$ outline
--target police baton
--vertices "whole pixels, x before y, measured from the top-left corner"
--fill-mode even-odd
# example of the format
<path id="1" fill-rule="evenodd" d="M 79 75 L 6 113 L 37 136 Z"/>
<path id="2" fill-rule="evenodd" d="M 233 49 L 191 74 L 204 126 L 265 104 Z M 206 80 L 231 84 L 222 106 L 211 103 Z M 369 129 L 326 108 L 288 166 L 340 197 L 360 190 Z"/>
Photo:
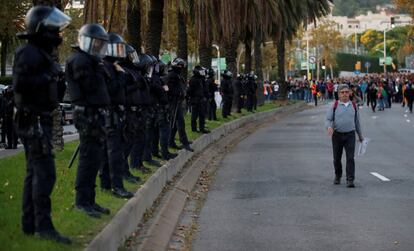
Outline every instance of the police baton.
<path id="1" fill-rule="evenodd" d="M 76 149 L 75 150 L 75 151 L 72 156 L 68 167 L 70 169 L 72 166 L 74 162 L 74 161 L 76 158 L 79 152 L 79 144 L 78 144 Z"/>

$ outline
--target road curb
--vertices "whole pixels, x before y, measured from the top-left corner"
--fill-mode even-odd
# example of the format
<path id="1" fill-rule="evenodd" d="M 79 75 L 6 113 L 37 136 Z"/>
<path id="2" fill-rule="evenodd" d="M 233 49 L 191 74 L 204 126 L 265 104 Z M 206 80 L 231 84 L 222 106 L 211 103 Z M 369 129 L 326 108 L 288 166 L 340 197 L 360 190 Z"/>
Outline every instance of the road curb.
<path id="1" fill-rule="evenodd" d="M 176 175 L 193 156 L 201 151 L 213 142 L 252 121 L 259 121 L 269 117 L 280 113 L 296 111 L 307 106 L 303 103 L 280 107 L 275 109 L 259 113 L 252 114 L 227 123 L 213 130 L 211 133 L 203 135 L 196 140 L 192 145 L 194 152 L 189 152 L 184 150 L 180 150 L 179 155 L 175 158 L 169 161 L 155 172 L 141 187 L 135 194 L 116 214 L 106 226 L 91 242 L 86 248 L 87 251 L 108 251 L 117 250 L 123 243 L 128 236 L 130 236 L 137 227 L 147 209 L 150 209 L 155 201 L 161 193 L 166 184 Z M 180 201 L 185 193 L 176 189 L 175 192 Z"/>

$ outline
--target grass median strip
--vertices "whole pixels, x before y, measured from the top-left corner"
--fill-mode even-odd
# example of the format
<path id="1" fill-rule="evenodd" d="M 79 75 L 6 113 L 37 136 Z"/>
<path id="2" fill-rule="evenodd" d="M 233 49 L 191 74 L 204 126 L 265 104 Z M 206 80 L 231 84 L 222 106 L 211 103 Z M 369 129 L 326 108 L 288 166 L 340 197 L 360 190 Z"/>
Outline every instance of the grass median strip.
<path id="1" fill-rule="evenodd" d="M 55 158 L 57 179 L 52 195 L 52 218 L 56 229 L 65 235 L 70 237 L 75 242 L 70 246 L 58 244 L 50 241 L 40 240 L 34 237 L 26 236 L 21 232 L 21 215 L 23 183 L 25 175 L 25 161 L 24 152 L 13 156 L 0 159 L 0 241 L 1 245 L 0 250 L 81 250 L 93 239 L 96 234 L 100 232 L 127 200 L 116 198 L 109 193 L 100 191 L 99 186 L 99 178 L 97 179 L 96 200 L 102 206 L 107 207 L 111 210 L 111 214 L 107 216 L 105 215 L 100 219 L 91 218 L 79 212 L 74 207 L 75 183 L 77 160 L 71 169 L 66 168 L 79 141 L 76 141 L 65 144 L 65 150 L 57 153 Z M 249 114 L 251 114 L 245 111 L 241 114 L 235 113 L 223 120 L 220 115 L 221 110 L 217 110 L 219 121 L 206 121 L 206 125 L 207 129 L 211 130 L 225 123 Z M 143 174 L 133 170 L 133 174 L 141 177 L 143 183 L 134 185 L 124 182 L 126 189 L 134 192 L 155 172 L 156 168 L 152 166 L 149 166 L 153 172 L 149 174 Z M 193 132 L 191 130 L 189 113 L 185 117 L 186 123 L 186 130 L 190 140 L 194 140 L 202 135 L 201 133 Z M 266 103 L 265 105 L 259 106 L 257 112 L 260 112 L 276 108 L 281 105 L 278 103 Z"/>

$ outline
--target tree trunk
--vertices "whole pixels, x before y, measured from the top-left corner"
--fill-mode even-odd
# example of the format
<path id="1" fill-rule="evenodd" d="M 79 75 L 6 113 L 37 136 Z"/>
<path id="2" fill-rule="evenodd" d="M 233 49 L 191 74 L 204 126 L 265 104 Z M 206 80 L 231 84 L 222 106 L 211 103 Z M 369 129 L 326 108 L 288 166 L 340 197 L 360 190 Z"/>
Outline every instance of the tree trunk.
<path id="1" fill-rule="evenodd" d="M 142 42 L 141 37 L 141 0 L 128 0 L 127 5 L 127 36 L 126 36 L 128 43 L 136 49 L 137 53 L 141 53 L 141 46 Z"/>
<path id="2" fill-rule="evenodd" d="M 262 60 L 262 52 L 261 45 L 263 41 L 262 40 L 260 32 L 257 32 L 255 37 L 254 40 L 254 46 L 255 66 L 255 72 L 258 78 L 257 82 L 258 82 L 257 98 L 258 104 L 259 105 L 260 105 L 264 104 L 265 100 L 264 91 L 263 77 Z"/>
<path id="3" fill-rule="evenodd" d="M 108 23 L 108 0 L 104 0 L 103 5 L 103 26 L 106 30 Z"/>
<path id="4" fill-rule="evenodd" d="M 279 42 L 277 44 L 277 63 L 278 67 L 279 87 L 279 97 L 284 101 L 287 97 L 287 84 L 285 80 L 285 35 L 282 31 Z"/>
<path id="5" fill-rule="evenodd" d="M 227 70 L 230 70 L 233 74 L 233 79 L 235 79 L 237 75 L 237 69 L 236 60 L 237 54 L 238 38 L 236 33 L 233 33 L 232 36 L 231 41 L 226 41 L 225 44 L 225 54 L 226 60 Z"/>
<path id="6" fill-rule="evenodd" d="M 62 2 L 59 0 L 33 0 L 33 4 L 34 6 L 39 5 L 45 5 L 54 6 L 59 9 L 62 9 Z"/>
<path id="7" fill-rule="evenodd" d="M 211 43 L 201 43 L 199 44 L 198 53 L 199 51 L 200 64 L 202 67 L 211 68 L 212 57 L 212 53 Z"/>
<path id="8" fill-rule="evenodd" d="M 148 13 L 148 32 L 145 45 L 146 47 L 146 52 L 158 57 L 160 48 L 163 20 L 164 0 L 151 0 L 150 9 Z"/>
<path id="9" fill-rule="evenodd" d="M 251 56 L 252 50 L 251 44 L 252 40 L 251 37 L 248 35 L 247 34 L 244 41 L 245 49 L 245 65 L 244 72 L 247 73 L 251 72 L 252 70 L 252 54 Z"/>
<path id="10" fill-rule="evenodd" d="M 6 34 L 1 41 L 1 57 L 0 55 L 1 61 L 1 76 L 6 76 L 6 70 L 7 58 L 7 54 L 9 42 L 9 38 Z"/>
<path id="11" fill-rule="evenodd" d="M 113 0 L 112 2 L 111 11 L 109 19 L 108 28 L 108 32 L 111 32 L 112 27 L 113 23 L 115 8 L 116 8 L 116 4 L 117 0 Z"/>
<path id="12" fill-rule="evenodd" d="M 184 59 L 187 63 L 188 59 L 188 45 L 187 30 L 185 18 L 184 14 L 181 11 L 177 10 L 178 30 L 177 47 L 177 57 Z M 185 80 L 187 79 L 188 67 L 188 63 L 183 73 L 183 76 Z"/>

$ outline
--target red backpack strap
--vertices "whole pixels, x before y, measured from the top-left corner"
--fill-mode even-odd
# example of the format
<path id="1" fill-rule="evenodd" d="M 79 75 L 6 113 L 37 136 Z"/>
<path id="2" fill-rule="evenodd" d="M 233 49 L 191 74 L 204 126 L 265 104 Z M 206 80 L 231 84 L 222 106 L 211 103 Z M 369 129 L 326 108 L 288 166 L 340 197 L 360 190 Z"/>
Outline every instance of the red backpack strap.
<path id="1" fill-rule="evenodd" d="M 336 100 L 333 105 L 334 112 L 337 108 L 339 103 L 338 100 Z"/>
<path id="2" fill-rule="evenodd" d="M 352 102 L 353 107 L 356 112 L 357 110 L 357 106 L 356 102 Z"/>

